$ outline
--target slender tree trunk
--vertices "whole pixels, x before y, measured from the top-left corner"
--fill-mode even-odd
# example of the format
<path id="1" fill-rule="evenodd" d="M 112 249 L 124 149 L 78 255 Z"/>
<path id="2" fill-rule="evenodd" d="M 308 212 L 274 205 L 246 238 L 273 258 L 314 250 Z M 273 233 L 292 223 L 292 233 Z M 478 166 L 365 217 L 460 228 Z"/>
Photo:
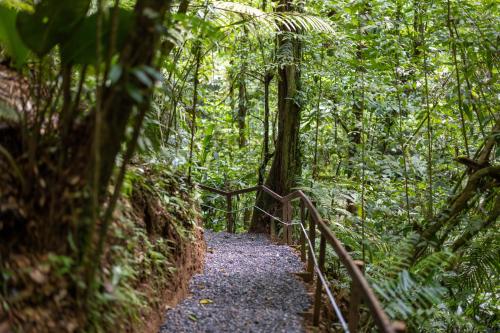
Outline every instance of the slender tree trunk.
<path id="1" fill-rule="evenodd" d="M 228 79 L 230 83 L 229 88 L 229 102 L 231 118 L 233 125 L 237 117 L 236 116 L 236 112 L 235 91 L 235 79 L 232 64 L 233 66 L 233 62 L 231 59 L 228 75 Z"/>
<path id="2" fill-rule="evenodd" d="M 201 62 L 201 47 L 198 43 L 195 47 L 196 62 L 194 75 L 193 80 L 193 86 L 194 84 L 193 93 L 192 109 L 191 118 L 192 116 L 191 123 L 191 134 L 189 155 L 188 168 L 188 183 L 191 183 L 192 170 L 193 158 L 194 142 L 196 127 L 196 114 L 198 98 L 198 89 L 199 79 L 198 79 Z"/>
<path id="3" fill-rule="evenodd" d="M 315 126 L 314 147 L 313 161 L 312 176 L 313 180 L 317 180 L 319 168 L 318 167 L 318 152 L 319 138 L 320 108 L 322 96 L 322 80 L 320 76 L 319 78 L 319 87 L 317 103 L 316 108 L 315 122 L 316 122 Z M 321 68 L 323 64 L 323 52 L 321 55 Z"/>
<path id="4" fill-rule="evenodd" d="M 356 56 L 357 63 L 356 68 L 356 73 L 358 84 L 355 91 L 353 93 L 353 101 L 352 110 L 355 118 L 354 121 L 354 125 L 348 135 L 350 142 L 348 150 L 348 165 L 347 174 L 349 178 L 359 179 L 359 173 L 355 171 L 355 160 L 358 154 L 358 148 L 361 143 L 361 137 L 364 106 L 364 100 L 362 88 L 361 80 L 363 68 L 362 64 L 363 58 L 363 50 L 364 46 L 361 40 L 357 45 Z M 366 14 L 367 8 L 366 2 L 358 15 L 359 24 L 358 25 L 358 35 L 362 36 L 363 17 L 362 16 Z M 352 214 L 358 214 L 358 208 L 356 203 L 350 199 L 348 199 L 346 209 Z"/>
<path id="5" fill-rule="evenodd" d="M 424 24 L 422 18 L 422 16 L 420 0 L 413 0 L 413 9 L 414 13 L 413 22 L 413 56 L 417 61 L 421 55 L 421 51 L 422 41 L 421 36 L 423 35 L 424 29 Z"/>
<path id="6" fill-rule="evenodd" d="M 238 117 L 239 143 L 239 148 L 246 146 L 246 137 L 245 133 L 246 127 L 247 103 L 246 84 L 244 73 L 245 71 L 245 66 L 243 64 L 240 74 L 238 82 Z"/>
<path id="7" fill-rule="evenodd" d="M 272 155 L 269 150 L 269 130 L 270 124 L 269 120 L 270 112 L 269 101 L 270 85 L 273 78 L 273 73 L 267 72 L 264 78 L 264 131 L 263 146 L 262 161 L 259 169 L 258 184 L 264 184 L 265 172 L 268 163 L 272 157 Z"/>
<path id="8" fill-rule="evenodd" d="M 452 26 L 451 5 L 449 0 L 447 2 L 447 26 L 449 31 L 451 47 L 453 63 L 454 64 L 457 83 L 457 92 L 459 112 L 461 124 L 461 128 L 465 146 L 465 151 L 468 158 L 470 158 L 470 154 L 467 134 L 464 116 L 464 109 L 462 96 L 461 89 L 461 80 L 458 62 L 457 59 L 457 53 L 456 40 Z"/>
<path id="9" fill-rule="evenodd" d="M 427 169 L 428 192 L 426 216 L 429 221 L 433 219 L 434 215 L 433 194 L 434 196 L 433 167 L 433 116 L 429 101 L 428 66 L 428 53 L 426 47 L 426 31 L 423 29 L 421 37 L 421 42 L 423 50 L 424 78 L 424 99 L 423 101 L 425 106 L 427 117 Z"/>
<path id="10" fill-rule="evenodd" d="M 126 134 L 126 129 L 133 107 L 137 103 L 129 94 L 125 93 L 127 85 L 132 84 L 142 89 L 141 94 L 148 95 L 153 87 L 145 87 L 136 79 L 128 74 L 124 74 L 115 86 L 108 88 L 103 91 L 101 116 L 103 126 L 100 131 L 100 136 L 99 154 L 101 157 L 99 168 L 100 182 L 103 191 L 106 188 L 115 165 L 115 159 L 120 150 Z M 159 13 L 161 18 L 169 6 L 171 1 L 145 0 L 137 3 L 135 11 L 141 15 L 139 15 L 127 48 L 123 51 L 120 63 L 124 69 L 134 68 L 142 65 L 151 65 L 159 39 L 159 35 L 151 33 L 151 26 L 156 24 L 156 19 L 152 19 L 147 15 L 142 15 L 147 8 Z"/>

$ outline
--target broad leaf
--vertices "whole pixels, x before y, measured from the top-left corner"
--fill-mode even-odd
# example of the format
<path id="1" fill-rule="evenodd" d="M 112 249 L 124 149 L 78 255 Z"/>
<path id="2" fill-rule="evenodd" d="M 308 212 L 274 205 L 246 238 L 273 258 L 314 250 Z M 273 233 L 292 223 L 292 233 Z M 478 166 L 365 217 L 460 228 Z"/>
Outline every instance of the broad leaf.
<path id="1" fill-rule="evenodd" d="M 12 57 L 16 66 L 19 67 L 23 65 L 26 59 L 28 54 L 28 50 L 21 40 L 16 28 L 15 24 L 17 12 L 13 9 L 0 5 L 0 44 L 6 49 L 8 54 Z"/>
<path id="2" fill-rule="evenodd" d="M 61 46 L 62 62 L 69 64 L 89 64 L 94 65 L 97 61 L 97 13 L 85 18 L 82 23 L 76 30 L 71 38 Z M 123 9 L 119 9 L 116 24 L 116 33 L 115 48 L 114 52 L 120 51 L 125 43 L 129 31 L 133 20 L 133 12 Z M 109 17 L 104 17 L 103 20 L 100 47 L 101 51 L 100 57 L 102 61 L 109 53 L 109 48 L 111 44 L 112 19 Z"/>
<path id="3" fill-rule="evenodd" d="M 75 0 L 69 1 L 43 0 L 35 6 L 35 12 L 31 13 L 23 11 L 18 14 L 17 19 L 17 28 L 22 39 L 27 46 L 34 52 L 41 57 L 48 53 L 56 44 L 61 43 L 71 36 L 74 30 L 85 16 L 89 8 L 90 0 Z"/>

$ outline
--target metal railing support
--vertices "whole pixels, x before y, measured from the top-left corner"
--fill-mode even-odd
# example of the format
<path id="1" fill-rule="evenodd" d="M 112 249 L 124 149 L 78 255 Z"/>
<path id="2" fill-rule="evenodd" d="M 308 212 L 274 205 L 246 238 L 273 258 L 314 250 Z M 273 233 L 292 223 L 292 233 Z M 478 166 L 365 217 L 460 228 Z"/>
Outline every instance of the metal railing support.
<path id="1" fill-rule="evenodd" d="M 322 284 L 320 278 L 317 273 L 316 282 L 316 288 L 314 304 L 313 317 L 313 326 L 319 326 L 320 315 L 322 303 Z M 319 269 L 322 273 L 324 270 L 325 257 L 326 247 L 326 238 L 322 235 L 320 239 L 319 263 Z"/>

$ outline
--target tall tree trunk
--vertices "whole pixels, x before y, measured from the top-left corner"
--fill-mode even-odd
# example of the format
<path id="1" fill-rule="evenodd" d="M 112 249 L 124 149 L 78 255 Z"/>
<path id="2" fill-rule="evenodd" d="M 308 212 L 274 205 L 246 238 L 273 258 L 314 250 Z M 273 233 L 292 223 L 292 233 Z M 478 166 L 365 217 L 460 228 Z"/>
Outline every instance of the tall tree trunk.
<path id="1" fill-rule="evenodd" d="M 231 118 L 232 126 L 237 119 L 236 112 L 235 89 L 235 82 L 236 80 L 235 75 L 233 71 L 233 65 L 234 63 L 232 59 L 230 62 L 230 66 L 228 72 L 227 78 L 229 82 L 229 89 L 228 93 L 229 97 L 229 102 Z"/>
<path id="2" fill-rule="evenodd" d="M 414 59 L 418 61 L 419 58 L 422 52 L 421 48 L 422 44 L 421 36 L 423 35 L 424 29 L 424 24 L 422 18 L 421 5 L 420 0 L 413 0 L 413 9 L 414 13 L 413 20 L 413 55 Z"/>
<path id="3" fill-rule="evenodd" d="M 278 85 L 278 133 L 274 157 L 270 171 L 266 181 L 265 185 L 281 195 L 287 194 L 296 183 L 296 178 L 300 176 L 301 170 L 299 142 L 300 119 L 301 107 L 297 97 L 300 90 L 300 67 L 298 64 L 301 58 L 301 45 L 298 39 L 291 33 L 284 33 L 278 36 L 277 45 L 281 52 L 292 52 L 293 63 L 288 63 L 281 66 L 278 72 L 279 76 Z M 260 232 L 264 233 L 269 231 L 268 222 L 268 218 L 261 214 L 255 211 L 250 228 L 250 232 Z M 257 206 L 267 211 L 276 211 L 276 203 L 273 199 L 262 193 L 257 196 L 256 203 Z M 280 0 L 277 10 L 283 12 L 292 11 L 294 6 L 292 0 Z"/>
<path id="4" fill-rule="evenodd" d="M 243 64 L 242 66 L 238 82 L 238 119 L 239 141 L 239 147 L 241 148 L 246 145 L 246 139 L 245 132 L 246 126 L 247 104 L 246 83 L 244 74 L 245 70 L 245 66 Z"/>
<path id="5" fill-rule="evenodd" d="M 461 125 L 461 129 L 464 141 L 466 156 L 470 159 L 470 154 L 467 133 L 464 115 L 464 108 L 461 90 L 461 80 L 460 71 L 457 58 L 457 43 L 453 28 L 452 26 L 454 18 L 452 18 L 451 7 L 450 0 L 447 0 L 447 25 L 449 33 L 450 39 L 451 48 L 453 64 L 455 68 L 457 91 L 457 97 L 459 113 Z"/>

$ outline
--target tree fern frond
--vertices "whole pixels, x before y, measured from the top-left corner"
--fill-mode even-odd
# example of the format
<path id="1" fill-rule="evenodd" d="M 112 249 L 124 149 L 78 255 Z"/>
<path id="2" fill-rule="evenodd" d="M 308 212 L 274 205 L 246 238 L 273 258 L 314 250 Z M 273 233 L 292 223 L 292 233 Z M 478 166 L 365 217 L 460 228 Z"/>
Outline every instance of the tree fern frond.
<path id="1" fill-rule="evenodd" d="M 413 251 L 414 245 L 418 240 L 418 236 L 414 234 L 410 234 L 407 238 L 394 240 L 395 241 L 389 241 L 387 245 L 388 247 L 383 256 L 377 256 L 373 262 L 372 260 L 372 270 L 370 274 L 374 280 L 379 281 L 396 278 L 399 273 L 406 270 L 409 270 L 412 264 L 410 259 Z M 394 244 L 391 247 L 390 244 Z"/>
<path id="2" fill-rule="evenodd" d="M 413 316 L 425 314 L 427 310 L 437 304 L 442 303 L 442 298 L 445 292 L 444 288 L 435 284 L 422 283 L 418 277 L 412 275 L 409 271 L 403 270 L 398 274 L 397 278 L 393 279 L 376 282 L 372 284 L 375 290 L 381 297 L 384 302 L 384 307 L 391 317 L 396 318 L 406 319 Z"/>
<path id="3" fill-rule="evenodd" d="M 430 280 L 436 275 L 434 274 L 438 272 L 446 267 L 452 258 L 453 254 L 446 252 L 441 251 L 439 252 L 435 252 L 430 254 L 418 261 L 412 268 L 412 272 L 416 274 L 420 277 L 425 280 Z"/>
<path id="4" fill-rule="evenodd" d="M 263 17 L 267 15 L 267 13 L 259 9 L 252 6 L 246 5 L 241 3 L 224 1 L 213 1 L 212 6 L 216 9 L 222 10 L 249 16 L 256 17 Z"/>
<path id="5" fill-rule="evenodd" d="M 485 249 L 475 248 L 463 257 L 457 270 L 458 274 L 457 279 L 462 283 L 464 288 L 471 290 L 476 290 L 485 291 L 492 290 L 499 283 L 500 277 L 500 272 L 499 255 L 498 251 L 483 251 Z"/>
<path id="6" fill-rule="evenodd" d="M 234 2 L 220 1 L 216 1 L 211 4 L 214 11 L 215 11 L 232 13 L 244 18 L 250 22 L 258 22 L 260 28 L 265 30 L 297 32 L 301 31 L 333 34 L 334 30 L 331 23 L 319 17 L 297 12 L 291 12 L 283 13 L 279 12 L 267 13 L 251 6 Z"/>

